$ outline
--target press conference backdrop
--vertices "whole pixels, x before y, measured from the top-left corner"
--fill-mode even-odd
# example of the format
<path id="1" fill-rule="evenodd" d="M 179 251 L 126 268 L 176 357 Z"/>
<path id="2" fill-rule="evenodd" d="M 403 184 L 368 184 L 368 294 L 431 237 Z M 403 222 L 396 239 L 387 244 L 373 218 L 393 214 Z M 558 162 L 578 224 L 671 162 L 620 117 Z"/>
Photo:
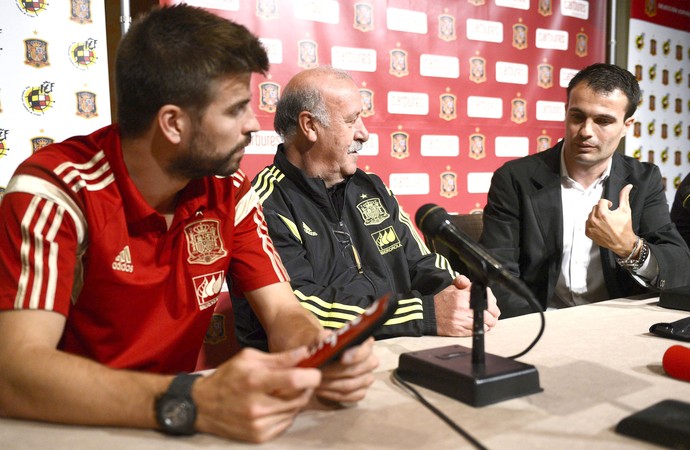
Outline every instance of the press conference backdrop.
<path id="1" fill-rule="evenodd" d="M 690 170 L 690 3 L 686 0 L 668 0 L 662 1 L 632 0 L 628 50 L 628 68 L 638 78 L 643 94 L 633 128 L 626 138 L 625 153 L 641 160 L 657 164 L 660 168 L 666 189 L 668 203 L 672 204 L 677 187 Z"/>
<path id="2" fill-rule="evenodd" d="M 270 163 L 279 140 L 272 128 L 275 104 L 288 80 L 297 72 L 310 67 L 329 64 L 349 71 L 358 85 L 365 105 L 364 120 L 371 136 L 359 160 L 360 168 L 380 174 L 410 215 L 425 203 L 437 203 L 451 212 L 465 213 L 483 208 L 492 173 L 506 161 L 553 146 L 563 135 L 565 87 L 576 71 L 589 64 L 605 60 L 607 2 L 576 0 L 360 0 L 191 0 L 184 3 L 205 7 L 220 15 L 246 25 L 261 38 L 269 52 L 271 67 L 267 76 L 253 78 L 254 106 L 263 130 L 255 135 L 241 166 L 251 176 Z M 180 3 L 176 0 L 162 0 L 163 4 Z"/>
<path id="3" fill-rule="evenodd" d="M 3 191 L 16 167 L 33 152 L 50 143 L 60 141 L 73 135 L 87 134 L 111 122 L 104 2 L 83 0 L 34 1 L 2 0 L 0 4 L 0 192 Z"/>

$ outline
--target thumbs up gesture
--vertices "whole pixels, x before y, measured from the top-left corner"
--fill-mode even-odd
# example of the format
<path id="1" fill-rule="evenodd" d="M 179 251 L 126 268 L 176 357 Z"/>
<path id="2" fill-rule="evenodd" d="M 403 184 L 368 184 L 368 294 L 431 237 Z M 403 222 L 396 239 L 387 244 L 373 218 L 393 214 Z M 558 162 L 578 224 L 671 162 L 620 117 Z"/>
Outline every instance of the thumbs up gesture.
<path id="1" fill-rule="evenodd" d="M 620 257 L 625 258 L 631 253 L 635 244 L 636 236 L 632 228 L 631 210 L 629 200 L 629 195 L 634 185 L 628 184 L 621 190 L 619 200 L 619 205 L 617 209 L 611 210 L 612 202 L 606 199 L 601 199 L 593 208 L 588 217 L 585 227 L 585 234 L 599 246 L 610 249 Z"/>

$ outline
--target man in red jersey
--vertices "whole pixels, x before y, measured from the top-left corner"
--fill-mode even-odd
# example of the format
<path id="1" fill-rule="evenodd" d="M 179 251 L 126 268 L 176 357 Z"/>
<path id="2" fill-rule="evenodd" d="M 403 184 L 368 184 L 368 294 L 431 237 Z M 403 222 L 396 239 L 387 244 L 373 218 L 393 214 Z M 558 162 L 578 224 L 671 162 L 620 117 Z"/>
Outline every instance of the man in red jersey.
<path id="1" fill-rule="evenodd" d="M 250 104 L 251 73 L 265 73 L 269 61 L 259 41 L 243 27 L 197 8 L 183 5 L 157 9 L 135 23 L 120 43 L 116 64 L 118 124 L 41 149 L 18 167 L 0 204 L 5 230 L 0 237 L 0 415 L 60 423 L 155 428 L 174 434 L 208 433 L 261 443 L 283 432 L 314 394 L 337 403 L 361 400 L 372 382 L 377 361 L 368 342 L 345 353 L 340 360 L 322 370 L 295 368 L 308 352 L 307 348 L 326 332 L 294 297 L 285 271 L 269 237 L 258 198 L 238 165 L 258 123 Z M 249 300 L 269 334 L 270 354 L 246 349 L 205 378 L 191 373 L 226 273 Z"/>

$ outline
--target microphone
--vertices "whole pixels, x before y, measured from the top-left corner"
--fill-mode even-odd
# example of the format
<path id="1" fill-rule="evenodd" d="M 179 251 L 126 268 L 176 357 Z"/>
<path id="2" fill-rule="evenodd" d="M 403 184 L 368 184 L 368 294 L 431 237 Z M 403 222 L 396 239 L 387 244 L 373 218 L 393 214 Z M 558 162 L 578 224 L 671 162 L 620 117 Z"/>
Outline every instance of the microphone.
<path id="1" fill-rule="evenodd" d="M 475 276 L 484 276 L 502 284 L 507 288 L 516 292 L 524 298 L 528 300 L 534 299 L 534 295 L 524 282 L 512 274 L 480 245 L 453 224 L 449 215 L 443 207 L 433 204 L 426 204 L 419 208 L 415 216 L 415 222 L 424 234 L 441 241 L 457 254 L 460 259 L 471 269 Z M 535 299 L 532 303 L 538 304 Z"/>
<path id="2" fill-rule="evenodd" d="M 677 379 L 690 382 L 690 348 L 679 345 L 674 345 L 667 349 L 662 358 L 662 366 L 666 373 L 670 376 Z"/>
<path id="3" fill-rule="evenodd" d="M 683 186 L 682 185 L 678 191 L 679 198 L 681 198 L 682 199 L 681 204 L 684 209 L 690 209 L 690 184 L 686 184 L 688 185 Z"/>
<path id="4" fill-rule="evenodd" d="M 427 204 L 418 209 L 415 218 L 416 224 L 426 235 L 438 239 L 452 249 L 468 267 L 472 281 L 470 296 L 470 306 L 474 311 L 472 338 L 472 348 L 456 345 L 404 353 L 399 356 L 399 365 L 395 372 L 396 377 L 444 394 L 473 406 L 482 406 L 517 397 L 542 392 L 536 367 L 514 360 L 517 356 L 510 358 L 484 353 L 484 342 L 483 315 L 486 308 L 486 281 L 493 278 L 524 295 L 539 307 L 534 296 L 524 283 L 512 275 L 482 247 L 452 224 L 446 211 L 437 205 Z M 542 326 L 539 337 L 543 331 L 543 314 L 540 307 Z"/>

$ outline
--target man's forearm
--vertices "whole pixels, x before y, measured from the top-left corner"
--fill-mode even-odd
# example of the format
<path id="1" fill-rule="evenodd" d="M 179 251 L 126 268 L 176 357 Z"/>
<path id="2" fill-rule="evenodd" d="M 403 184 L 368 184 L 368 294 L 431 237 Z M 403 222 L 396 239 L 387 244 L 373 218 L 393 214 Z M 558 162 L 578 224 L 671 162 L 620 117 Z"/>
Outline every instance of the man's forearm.
<path id="1" fill-rule="evenodd" d="M 9 351 L 6 346 L 0 353 L 0 412 L 3 416 L 71 424 L 97 425 L 145 428 L 157 428 L 154 410 L 154 398 L 166 389 L 172 377 L 111 369 L 89 360 L 53 349 L 29 346 Z"/>

